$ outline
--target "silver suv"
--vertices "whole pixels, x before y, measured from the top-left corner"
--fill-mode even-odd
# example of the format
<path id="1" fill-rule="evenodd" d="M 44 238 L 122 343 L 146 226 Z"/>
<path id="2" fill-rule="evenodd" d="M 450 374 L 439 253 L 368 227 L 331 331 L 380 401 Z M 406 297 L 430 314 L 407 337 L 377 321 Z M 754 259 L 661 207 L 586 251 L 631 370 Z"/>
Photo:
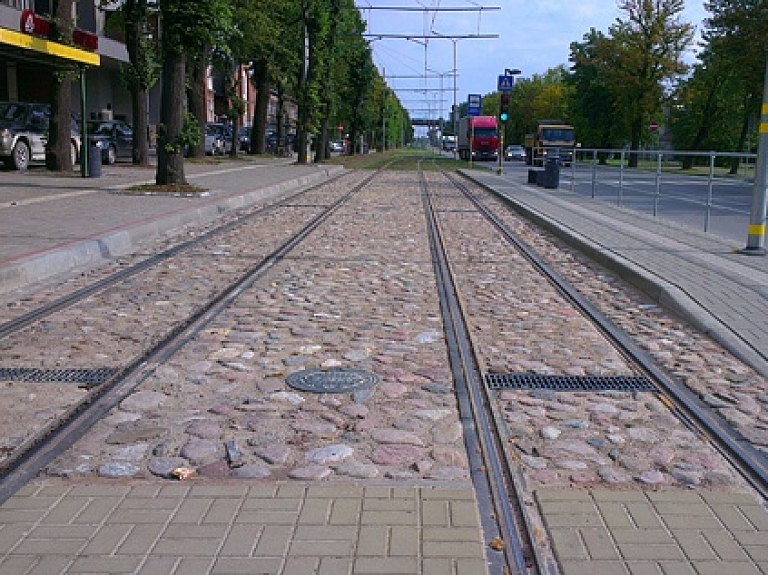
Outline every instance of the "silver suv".
<path id="1" fill-rule="evenodd" d="M 44 103 L 0 102 L 0 158 L 8 167 L 25 171 L 31 162 L 45 162 L 45 150 L 51 114 L 49 105 Z M 79 128 L 74 117 L 71 126 L 71 147 L 73 163 L 76 163 L 79 156 L 80 144 Z"/>

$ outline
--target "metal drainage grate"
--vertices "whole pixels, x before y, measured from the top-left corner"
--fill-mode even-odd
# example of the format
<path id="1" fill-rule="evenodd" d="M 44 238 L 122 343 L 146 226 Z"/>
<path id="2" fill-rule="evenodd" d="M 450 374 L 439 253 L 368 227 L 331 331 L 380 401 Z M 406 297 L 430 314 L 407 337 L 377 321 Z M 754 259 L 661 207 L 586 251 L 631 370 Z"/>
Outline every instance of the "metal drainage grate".
<path id="1" fill-rule="evenodd" d="M 485 380 L 489 388 L 494 390 L 505 389 L 569 391 L 586 391 L 590 392 L 607 391 L 646 392 L 658 392 L 657 388 L 645 376 L 564 376 L 529 374 L 485 374 Z"/>
<path id="2" fill-rule="evenodd" d="M 288 376 L 285 382 L 291 387 L 303 391 L 322 393 L 343 393 L 372 388 L 379 380 L 378 376 L 368 371 L 352 369 L 332 369 L 328 370 L 305 370 L 297 372 Z"/>
<path id="3" fill-rule="evenodd" d="M 114 368 L 101 368 L 91 369 L 87 368 L 75 369 L 49 369 L 27 368 L 0 368 L 0 381 L 7 381 L 31 383 L 69 383 L 88 388 L 104 384 L 117 374 L 119 370 Z"/>

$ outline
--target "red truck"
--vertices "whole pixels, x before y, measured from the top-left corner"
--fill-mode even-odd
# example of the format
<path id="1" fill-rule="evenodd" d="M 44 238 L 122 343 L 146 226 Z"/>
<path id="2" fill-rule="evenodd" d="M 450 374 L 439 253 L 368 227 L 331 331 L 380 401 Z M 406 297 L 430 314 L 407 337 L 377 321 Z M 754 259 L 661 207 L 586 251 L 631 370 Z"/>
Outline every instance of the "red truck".
<path id="1" fill-rule="evenodd" d="M 496 116 L 467 116 L 460 119 L 459 123 L 457 148 L 461 159 L 469 161 L 470 157 L 474 160 L 498 160 L 499 132 Z"/>

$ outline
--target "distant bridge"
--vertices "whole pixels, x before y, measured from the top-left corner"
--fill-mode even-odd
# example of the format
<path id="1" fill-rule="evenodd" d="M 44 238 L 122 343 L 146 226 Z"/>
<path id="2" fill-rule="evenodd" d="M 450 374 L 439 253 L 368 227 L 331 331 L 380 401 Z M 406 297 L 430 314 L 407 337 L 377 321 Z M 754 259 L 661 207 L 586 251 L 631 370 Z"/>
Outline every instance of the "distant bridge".
<path id="1" fill-rule="evenodd" d="M 442 121 L 445 125 L 445 120 L 437 119 L 431 119 L 415 118 L 417 119 L 412 118 L 411 121 L 412 126 L 422 126 L 435 127 L 439 127 Z"/>

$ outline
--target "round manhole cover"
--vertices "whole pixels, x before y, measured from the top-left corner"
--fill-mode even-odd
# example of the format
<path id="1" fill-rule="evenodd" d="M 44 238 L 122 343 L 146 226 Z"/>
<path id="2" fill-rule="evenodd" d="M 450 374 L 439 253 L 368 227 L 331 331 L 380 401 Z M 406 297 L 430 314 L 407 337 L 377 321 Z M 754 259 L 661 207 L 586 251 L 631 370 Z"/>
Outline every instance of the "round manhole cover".
<path id="1" fill-rule="evenodd" d="M 289 375 L 286 380 L 287 384 L 293 388 L 304 391 L 320 393 L 342 393 L 371 388 L 378 383 L 379 377 L 369 371 L 350 369 L 333 369 L 331 370 L 305 370 Z"/>

